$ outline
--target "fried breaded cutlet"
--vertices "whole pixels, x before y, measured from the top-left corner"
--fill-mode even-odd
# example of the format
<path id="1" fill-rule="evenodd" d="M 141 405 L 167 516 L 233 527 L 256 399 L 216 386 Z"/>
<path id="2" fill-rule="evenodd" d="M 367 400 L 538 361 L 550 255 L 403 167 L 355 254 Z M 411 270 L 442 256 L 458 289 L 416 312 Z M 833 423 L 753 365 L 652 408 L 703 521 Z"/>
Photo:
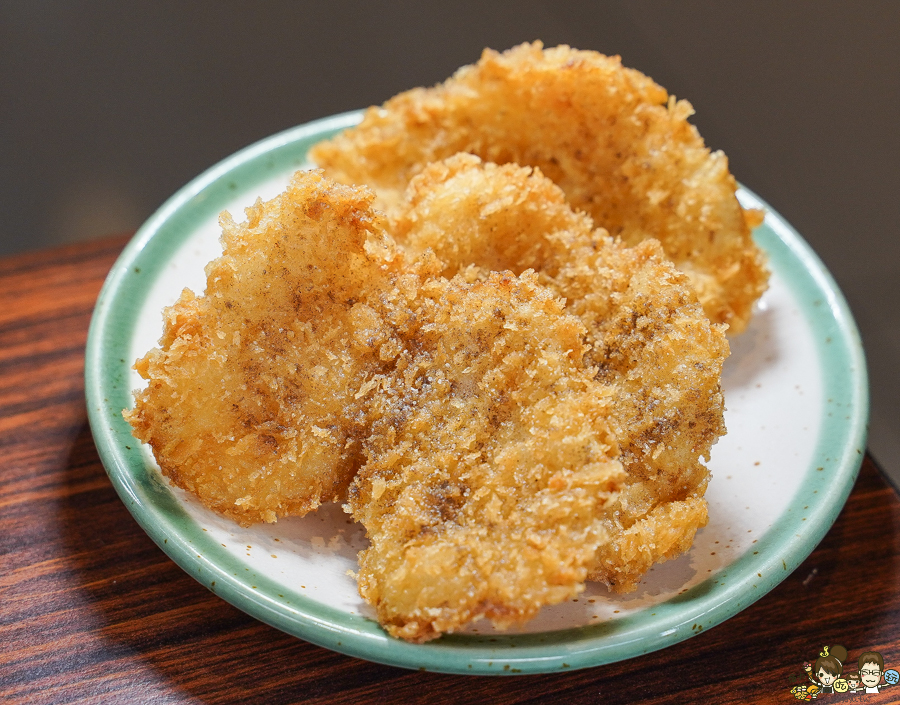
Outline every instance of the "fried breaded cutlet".
<path id="1" fill-rule="evenodd" d="M 623 492 L 616 500 L 610 530 L 611 542 L 601 547 L 591 575 L 622 591 L 631 589 L 655 561 L 681 553 L 690 546 L 695 530 L 706 523 L 705 491 L 709 474 L 702 461 L 708 460 L 711 447 L 725 431 L 720 377 L 729 346 L 720 326 L 709 323 L 685 275 L 674 268 L 652 239 L 630 249 L 601 230 L 595 230 L 589 216 L 572 211 L 561 190 L 535 168 L 484 163 L 471 154 L 461 154 L 428 166 L 411 181 L 405 200 L 396 209 L 394 235 L 413 255 L 431 250 L 442 264 L 442 273 L 449 277 L 461 271 L 471 280 L 490 270 L 537 271 L 545 285 L 567 301 L 566 310 L 580 319 L 587 329 L 587 363 L 597 368 L 597 377 L 615 388 L 611 421 L 628 475 Z"/>
<path id="2" fill-rule="evenodd" d="M 710 152 L 688 117 L 694 112 L 688 101 L 678 101 L 641 72 L 622 67 L 620 59 L 561 46 L 544 50 L 541 43 L 523 44 L 501 54 L 486 49 L 478 63 L 461 69 L 440 86 L 409 90 L 366 112 L 361 124 L 311 149 L 310 156 L 330 176 L 342 182 L 366 184 L 377 190 L 380 206 L 393 215 L 410 180 L 428 164 L 466 151 L 490 162 L 535 166 L 561 187 L 573 209 L 589 213 L 596 223 L 631 246 L 655 237 L 678 268 L 687 273 L 709 318 L 738 334 L 746 327 L 754 303 L 765 289 L 768 275 L 762 254 L 752 241 L 749 228 L 758 222 L 759 213 L 742 209 L 735 196 L 737 186 L 722 152 Z"/>
<path id="3" fill-rule="evenodd" d="M 392 286 L 386 271 L 390 248 L 370 207 L 372 193 L 339 185 L 315 173 L 297 173 L 284 194 L 247 209 L 247 221 L 236 225 L 227 213 L 221 216 L 223 255 L 206 266 L 207 288 L 201 297 L 186 289 L 176 303 L 164 312 L 164 331 L 159 346 L 137 362 L 136 368 L 149 385 L 136 395 L 134 410 L 125 413 L 136 437 L 150 445 L 163 473 L 179 486 L 192 492 L 205 504 L 245 525 L 308 512 L 322 502 L 342 497 L 360 462 L 361 420 L 354 404 L 356 394 L 380 363 L 377 349 L 371 349 L 367 314 L 354 305 L 362 297 Z"/>
<path id="4" fill-rule="evenodd" d="M 149 383 L 125 414 L 138 438 L 150 444 L 163 473 L 214 509 L 244 524 L 306 513 L 323 501 L 347 498 L 346 509 L 364 525 L 371 544 L 360 556 L 359 588 L 389 633 L 414 642 L 430 639 L 486 616 L 502 627 L 522 623 L 544 606 L 572 598 L 591 576 L 621 589 L 631 588 L 652 563 L 684 552 L 705 520 L 705 469 L 698 460 L 723 429 L 717 375 L 727 348 L 720 330 L 705 319 L 693 292 L 652 241 L 628 250 L 570 209 L 558 188 L 530 168 L 488 165 L 465 154 L 429 168 L 413 185 L 403 214 L 396 217 L 400 246 L 384 231 L 367 188 L 340 186 L 316 172 L 298 172 L 283 195 L 248 209 L 245 224 L 223 215 L 223 255 L 207 266 L 207 289 L 201 297 L 187 291 L 166 313 L 163 338 L 135 367 Z"/>
<path id="5" fill-rule="evenodd" d="M 543 605 L 559 603 L 580 593 L 600 547 L 609 544 L 608 513 L 626 476 L 608 420 L 614 401 L 614 387 L 595 380 L 595 371 L 583 365 L 585 328 L 575 318 L 564 313 L 560 301 L 529 272 L 519 277 L 492 273 L 470 284 L 459 277 L 407 283 L 406 301 L 390 302 L 381 310 L 403 346 L 397 354 L 397 374 L 381 378 L 369 396 L 370 432 L 363 445 L 366 460 L 350 488 L 348 508 L 365 527 L 371 546 L 360 554 L 359 585 L 361 595 L 375 607 L 380 624 L 393 636 L 422 642 L 486 616 L 501 628 L 531 619 Z"/>
<path id="6" fill-rule="evenodd" d="M 367 459 L 350 488 L 349 509 L 364 525 L 372 545 L 360 556 L 359 589 L 389 633 L 413 641 L 427 640 L 486 616 L 501 628 L 523 622 L 541 607 L 577 595 L 587 578 L 602 580 L 618 591 L 630 591 L 653 564 L 684 553 L 708 518 L 704 496 L 709 474 L 702 462 L 724 429 L 720 373 L 729 348 L 721 327 L 709 323 L 685 275 L 674 268 L 653 240 L 629 249 L 570 208 L 561 190 L 537 171 L 513 165 L 485 164 L 470 154 L 461 154 L 429 166 L 413 180 L 395 215 L 393 233 L 412 258 L 433 255 L 442 275 L 416 294 L 416 316 L 402 319 L 401 339 L 417 341 L 402 379 L 385 380 L 371 396 L 372 430 L 362 449 Z M 502 281 L 511 287 L 512 301 L 482 300 L 479 287 Z M 518 282 L 498 278 L 497 270 L 521 275 Z M 556 316 L 571 313 L 568 324 Z"/>
<path id="7" fill-rule="evenodd" d="M 435 258 L 407 261 L 380 230 L 367 191 L 329 183 L 318 174 L 297 173 L 285 194 L 247 210 L 248 222 L 238 225 L 223 215 L 223 256 L 207 266 L 207 289 L 201 298 L 186 290 L 167 312 L 160 346 L 135 364 L 148 383 L 126 416 L 138 437 L 151 445 L 163 473 L 212 508 L 244 524 L 307 512 L 323 500 L 339 498 L 356 472 L 347 506 L 365 526 L 372 546 L 361 555 L 360 589 L 390 633 L 419 642 L 487 615 L 502 626 L 527 620 L 541 608 L 579 594 L 599 547 L 610 540 L 605 511 L 626 477 L 608 421 L 614 389 L 584 363 L 586 329 L 533 274 L 488 273 L 479 281 L 438 277 Z"/>

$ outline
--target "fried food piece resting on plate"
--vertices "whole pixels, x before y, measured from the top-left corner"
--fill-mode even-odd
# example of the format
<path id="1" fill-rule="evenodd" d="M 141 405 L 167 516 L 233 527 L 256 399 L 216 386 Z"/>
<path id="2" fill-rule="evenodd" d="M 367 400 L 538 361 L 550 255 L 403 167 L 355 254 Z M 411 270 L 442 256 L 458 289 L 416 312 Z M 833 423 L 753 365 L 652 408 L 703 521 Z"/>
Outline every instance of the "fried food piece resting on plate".
<path id="1" fill-rule="evenodd" d="M 238 225 L 224 216 L 223 256 L 207 266 L 207 289 L 201 298 L 188 291 L 167 312 L 161 344 L 135 365 L 149 383 L 126 415 L 137 437 L 151 445 L 163 473 L 212 508 L 245 524 L 309 511 L 322 501 L 342 497 L 355 472 L 347 507 L 365 527 L 372 546 L 361 555 L 359 590 L 391 634 L 418 642 L 486 616 L 503 626 L 526 621 L 544 605 L 566 601 L 581 591 L 600 546 L 609 541 L 608 513 L 626 476 L 609 422 L 612 388 L 583 363 L 585 328 L 534 275 L 487 274 L 477 281 L 440 278 L 433 254 L 412 262 L 380 230 L 366 190 L 336 185 L 315 174 L 297 173 L 285 194 L 248 209 L 248 222 Z"/>
<path id="2" fill-rule="evenodd" d="M 501 627 L 524 622 L 544 606 L 572 598 L 592 576 L 623 590 L 633 585 L 652 563 L 684 551 L 705 519 L 705 469 L 699 461 L 722 428 L 718 375 L 727 346 L 720 330 L 707 322 L 685 277 L 664 260 L 652 241 L 628 250 L 570 209 L 558 188 L 526 167 L 485 165 L 469 154 L 430 167 L 411 187 L 409 202 L 395 221 L 402 249 L 383 231 L 367 189 L 337 185 L 316 172 L 296 174 L 284 195 L 249 208 L 243 225 L 223 216 L 223 255 L 207 266 L 207 287 L 202 297 L 187 291 L 165 314 L 163 338 L 135 367 L 149 383 L 125 414 L 138 438 L 150 444 L 164 474 L 210 507 L 244 524 L 305 513 L 325 501 L 347 497 L 347 510 L 366 527 L 371 546 L 360 555 L 359 588 L 391 635 L 422 642 L 486 616 Z"/>
<path id="3" fill-rule="evenodd" d="M 562 602 L 580 593 L 599 548 L 609 542 L 609 514 L 625 476 L 608 422 L 614 400 L 611 387 L 594 379 L 595 371 L 583 365 L 585 330 L 576 318 L 565 314 L 560 301 L 529 272 L 520 276 L 492 273 L 477 281 L 407 278 L 401 298 L 382 300 L 377 313 L 395 333 L 395 373 L 375 379 L 368 396 L 371 427 L 363 446 L 366 460 L 350 488 L 348 508 L 365 527 L 372 546 L 360 554 L 359 585 L 362 596 L 375 607 L 380 623 L 394 636 L 413 641 L 425 641 L 487 616 L 500 628 L 526 621 L 544 605 Z"/>
<path id="4" fill-rule="evenodd" d="M 412 182 L 396 212 L 394 235 L 414 255 L 431 250 L 440 261 L 445 277 L 461 272 L 469 279 L 482 278 L 487 270 L 538 271 L 542 282 L 566 300 L 566 311 L 578 317 L 586 328 L 589 348 L 584 359 L 597 369 L 597 377 L 615 389 L 610 420 L 629 476 L 609 515 L 610 541 L 599 547 L 591 575 L 622 591 L 631 589 L 654 562 L 675 556 L 689 549 L 696 530 L 707 522 L 705 491 L 709 474 L 702 461 L 708 460 L 711 447 L 725 431 L 720 376 L 729 347 L 720 326 L 709 323 L 685 275 L 674 268 L 651 239 L 629 249 L 602 230 L 594 230 L 589 216 L 571 210 L 562 191 L 536 169 L 487 163 L 470 154 L 461 154 L 427 166 Z"/>
<path id="5" fill-rule="evenodd" d="M 135 364 L 148 386 L 136 394 L 134 409 L 125 413 L 136 437 L 151 445 L 163 473 L 179 486 L 196 494 L 204 504 L 244 524 L 307 513 L 321 502 L 341 498 L 360 461 L 360 412 L 353 402 L 366 379 L 383 364 L 368 340 L 377 333 L 358 301 L 392 287 L 390 276 L 391 245 L 371 212 L 372 193 L 336 184 L 318 173 L 297 173 L 284 194 L 247 209 L 247 221 L 237 225 L 226 212 L 221 218 L 223 255 L 207 265 L 207 288 L 201 297 L 186 289 L 176 303 L 164 312 L 164 331 L 159 345 Z"/>
<path id="6" fill-rule="evenodd" d="M 694 110 L 686 100 L 678 101 L 641 72 L 622 67 L 620 59 L 562 46 L 544 50 L 539 42 L 519 46 L 501 54 L 486 49 L 478 64 L 461 68 L 442 85 L 408 91 L 366 112 L 361 124 L 312 149 L 311 158 L 331 176 L 344 183 L 365 183 L 378 191 L 381 206 L 391 214 L 401 201 L 406 184 L 429 163 L 466 151 L 492 162 L 535 166 L 561 187 L 573 209 L 587 211 L 596 223 L 631 246 L 654 237 L 677 267 L 687 273 L 709 318 L 714 322 L 728 324 L 732 333 L 742 332 L 751 316 L 752 305 L 765 289 L 768 276 L 762 255 L 751 239 L 750 227 L 758 222 L 759 213 L 742 210 L 735 196 L 737 186 L 722 152 L 710 152 L 688 118 Z"/>

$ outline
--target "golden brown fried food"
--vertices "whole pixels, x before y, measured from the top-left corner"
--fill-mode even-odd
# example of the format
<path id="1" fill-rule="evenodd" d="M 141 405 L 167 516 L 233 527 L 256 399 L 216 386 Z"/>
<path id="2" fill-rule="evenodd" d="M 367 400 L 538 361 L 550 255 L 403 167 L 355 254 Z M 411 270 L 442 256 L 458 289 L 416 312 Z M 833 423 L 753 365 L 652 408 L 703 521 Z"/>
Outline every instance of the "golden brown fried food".
<path id="1" fill-rule="evenodd" d="M 360 411 L 354 403 L 367 378 L 382 364 L 369 342 L 372 332 L 366 310 L 355 302 L 392 285 L 386 269 L 391 251 L 371 210 L 372 193 L 332 183 L 316 173 L 297 173 L 285 194 L 247 209 L 247 222 L 238 225 L 223 213 L 223 256 L 207 265 L 207 290 L 201 298 L 186 289 L 179 300 L 165 312 L 164 332 L 159 346 L 135 364 L 149 385 L 136 395 L 135 409 L 125 414 L 139 440 L 149 443 L 164 474 L 179 486 L 195 493 L 206 505 L 244 524 L 308 512 L 321 502 L 341 497 L 359 464 Z"/>
<path id="2" fill-rule="evenodd" d="M 583 364 L 585 328 L 534 275 L 486 274 L 483 281 L 436 278 L 434 258 L 409 262 L 379 230 L 365 190 L 334 185 L 317 174 L 297 174 L 285 194 L 248 210 L 248 223 L 237 225 L 224 216 L 223 256 L 207 266 L 207 290 L 201 298 L 188 291 L 168 311 L 161 346 L 136 363 L 149 385 L 136 395 L 135 409 L 125 414 L 138 437 L 150 444 L 164 473 L 210 506 L 244 524 L 308 511 L 324 500 L 338 497 L 361 464 L 348 504 L 365 526 L 372 545 L 361 557 L 360 589 L 390 633 L 410 640 L 427 640 L 485 615 L 503 626 L 527 620 L 542 607 L 580 593 L 599 546 L 608 541 L 606 511 L 625 476 L 608 422 L 612 389 Z"/>
<path id="3" fill-rule="evenodd" d="M 707 314 L 714 322 L 728 324 L 734 334 L 745 329 L 753 304 L 766 288 L 767 274 L 761 253 L 751 239 L 749 226 L 757 222 L 758 213 L 743 211 L 735 197 L 736 183 L 721 152 L 710 153 L 688 118 L 694 112 L 687 101 L 678 101 L 644 74 L 622 67 L 620 59 L 562 46 L 545 50 L 538 43 L 521 45 L 501 54 L 486 49 L 477 65 L 462 67 L 452 78 L 434 88 L 410 90 L 367 112 L 361 124 L 312 149 L 311 158 L 331 176 L 344 183 L 364 183 L 376 189 L 382 206 L 392 213 L 410 179 L 430 163 L 463 151 L 473 153 L 487 161 L 535 166 L 561 187 L 574 209 L 588 212 L 596 223 L 631 246 L 651 237 L 659 240 L 667 256 L 690 277 Z"/>
<path id="4" fill-rule="evenodd" d="M 367 189 L 338 186 L 318 173 L 297 173 L 285 194 L 249 209 L 246 224 L 223 217 L 223 256 L 207 266 L 207 290 L 201 298 L 188 291 L 167 311 L 163 339 L 135 366 L 149 382 L 127 416 L 137 437 L 150 444 L 164 473 L 213 508 L 245 524 L 304 512 L 349 490 L 347 508 L 365 527 L 372 546 L 360 555 L 359 589 L 390 634 L 421 642 L 486 616 L 502 627 L 526 621 L 542 607 L 576 596 L 590 576 L 626 590 L 655 562 L 685 551 L 705 517 L 706 470 L 699 461 L 722 430 L 718 374 L 727 346 L 720 331 L 706 320 L 690 287 L 650 240 L 631 250 L 591 227 L 590 219 L 571 210 L 557 187 L 527 167 L 485 165 L 470 154 L 430 166 L 411 186 L 409 202 L 395 220 L 403 249 L 382 230 Z M 501 274 L 476 266 L 482 263 L 516 272 Z"/>
<path id="5" fill-rule="evenodd" d="M 544 283 L 567 301 L 567 311 L 577 316 L 587 328 L 587 362 L 598 369 L 597 377 L 615 388 L 611 421 L 628 475 L 622 494 L 614 500 L 608 528 L 612 541 L 600 546 L 592 575 L 619 590 L 630 590 L 655 561 L 677 555 L 690 547 L 696 529 L 706 524 L 705 491 L 709 475 L 701 460 L 708 460 L 711 447 L 725 431 L 720 376 L 729 347 L 720 327 L 709 323 L 685 275 L 672 267 L 652 239 L 629 249 L 601 230 L 594 231 L 589 217 L 571 210 L 561 190 L 534 168 L 483 163 L 473 155 L 461 154 L 427 166 L 410 184 L 405 201 L 397 207 L 394 232 L 398 240 L 415 255 L 430 250 L 440 259 L 445 277 L 462 270 L 470 278 L 482 276 L 485 270 L 538 271 Z"/>
<path id="6" fill-rule="evenodd" d="M 560 301 L 529 272 L 518 278 L 492 273 L 470 284 L 461 279 L 408 280 L 403 299 L 383 302 L 380 313 L 397 335 L 396 374 L 380 378 L 370 393 L 370 432 L 363 445 L 366 461 L 350 488 L 349 509 L 365 526 L 372 546 L 360 554 L 359 586 L 362 596 L 376 608 L 379 621 L 393 636 L 422 642 L 486 616 L 502 628 L 532 618 L 542 605 L 558 603 L 579 594 L 600 546 L 608 542 L 608 513 L 625 476 L 607 420 L 611 410 L 613 388 L 593 379 L 594 371 L 583 367 L 584 327 L 573 317 L 564 314 Z"/>

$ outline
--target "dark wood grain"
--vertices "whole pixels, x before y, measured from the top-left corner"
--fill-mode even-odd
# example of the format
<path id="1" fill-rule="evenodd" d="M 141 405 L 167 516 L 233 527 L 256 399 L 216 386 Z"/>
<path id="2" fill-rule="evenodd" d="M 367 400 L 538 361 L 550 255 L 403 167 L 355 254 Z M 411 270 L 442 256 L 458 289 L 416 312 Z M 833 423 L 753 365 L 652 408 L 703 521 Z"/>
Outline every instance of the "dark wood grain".
<path id="1" fill-rule="evenodd" d="M 842 643 L 854 658 L 864 650 L 880 650 L 889 666 L 900 667 L 900 500 L 868 457 L 841 517 L 814 553 L 776 589 L 736 617 L 675 647 L 617 664 L 560 674 L 511 677 L 472 677 L 414 672 L 361 661 L 319 648 L 261 624 L 217 598 L 173 564 L 139 528 L 113 490 L 100 463 L 88 427 L 83 396 L 83 351 L 92 307 L 105 275 L 126 240 L 120 237 L 0 261 L 0 701 L 14 703 L 543 703 L 795 703 L 788 690 L 806 679 L 801 667 L 825 644 Z M 819 701 L 900 702 L 900 686 L 877 695 L 823 695 Z"/>

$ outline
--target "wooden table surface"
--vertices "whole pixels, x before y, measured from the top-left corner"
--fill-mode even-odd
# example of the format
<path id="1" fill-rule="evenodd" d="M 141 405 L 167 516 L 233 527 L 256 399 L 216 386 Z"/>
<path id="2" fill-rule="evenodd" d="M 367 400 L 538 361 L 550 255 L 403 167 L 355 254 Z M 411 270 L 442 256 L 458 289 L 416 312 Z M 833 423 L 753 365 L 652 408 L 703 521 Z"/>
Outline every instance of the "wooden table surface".
<path id="1" fill-rule="evenodd" d="M 114 491 L 99 460 L 88 425 L 83 390 L 84 349 L 92 307 L 105 276 L 127 239 L 118 237 L 0 260 L 0 702 L 7 703 L 493 703 L 760 703 L 795 702 L 790 688 L 806 681 L 802 663 L 815 658 L 823 644 L 841 643 L 854 659 L 865 650 L 881 651 L 887 667 L 900 668 L 900 500 L 868 456 L 847 504 L 825 539 L 800 568 L 769 594 L 732 619 L 674 647 L 620 663 L 559 674 L 503 677 L 456 676 L 412 671 L 365 662 L 320 648 L 266 626 L 219 599 L 181 570 L 140 529 Z M 900 685 L 876 695 L 822 694 L 820 701 L 900 702 Z"/>

